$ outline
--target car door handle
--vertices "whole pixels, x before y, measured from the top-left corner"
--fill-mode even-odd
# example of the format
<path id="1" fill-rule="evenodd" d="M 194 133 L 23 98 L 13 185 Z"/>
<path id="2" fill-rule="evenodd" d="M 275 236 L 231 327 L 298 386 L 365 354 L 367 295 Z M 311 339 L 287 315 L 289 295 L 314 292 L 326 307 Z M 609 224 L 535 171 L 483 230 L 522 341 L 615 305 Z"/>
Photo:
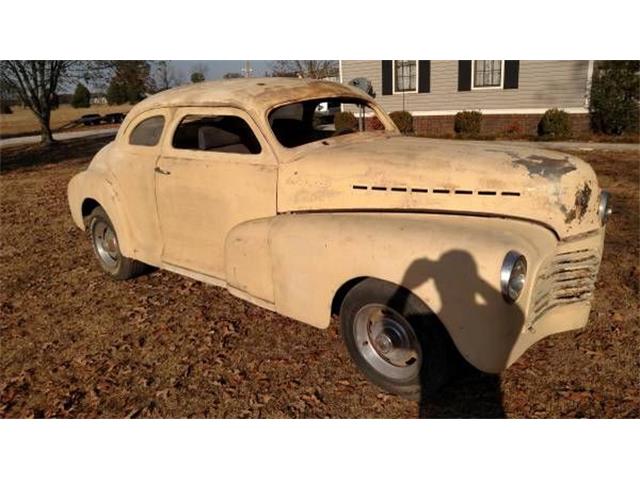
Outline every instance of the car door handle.
<path id="1" fill-rule="evenodd" d="M 154 170 L 157 173 L 165 175 L 170 175 L 171 173 L 172 172 L 163 169 L 157 166 L 156 166 Z"/>

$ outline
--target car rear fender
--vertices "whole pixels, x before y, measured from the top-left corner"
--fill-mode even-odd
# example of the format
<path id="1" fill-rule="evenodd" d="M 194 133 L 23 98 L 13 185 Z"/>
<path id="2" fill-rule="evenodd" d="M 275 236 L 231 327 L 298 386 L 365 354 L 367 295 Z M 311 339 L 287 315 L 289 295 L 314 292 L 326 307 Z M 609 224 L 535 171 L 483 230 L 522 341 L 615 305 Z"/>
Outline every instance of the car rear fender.
<path id="1" fill-rule="evenodd" d="M 100 171 L 89 169 L 74 176 L 68 184 L 68 201 L 74 223 L 82 230 L 86 230 L 85 218 L 87 211 L 83 216 L 83 205 L 87 201 L 94 201 L 105 210 L 115 228 L 120 249 L 123 255 L 130 258 L 137 258 L 137 253 L 131 227 L 126 214 L 126 210 L 120 200 L 115 187 Z"/>

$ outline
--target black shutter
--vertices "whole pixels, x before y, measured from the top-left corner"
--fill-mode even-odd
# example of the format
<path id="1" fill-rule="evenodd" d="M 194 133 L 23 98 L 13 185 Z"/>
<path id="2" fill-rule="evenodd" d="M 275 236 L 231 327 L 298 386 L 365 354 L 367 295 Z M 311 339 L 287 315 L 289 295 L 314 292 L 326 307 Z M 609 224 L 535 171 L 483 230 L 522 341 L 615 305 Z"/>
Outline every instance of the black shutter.
<path id="1" fill-rule="evenodd" d="M 465 60 L 463 61 L 459 61 L 458 70 L 458 91 L 467 91 L 471 90 L 471 75 L 472 65 L 471 61 Z"/>
<path id="2" fill-rule="evenodd" d="M 515 60 L 505 60 L 504 85 L 504 89 L 518 89 L 519 73 L 519 61 Z"/>
<path id="3" fill-rule="evenodd" d="M 430 60 L 418 60 L 418 81 L 419 79 L 418 92 L 421 93 L 430 93 Z"/>
<path id="4" fill-rule="evenodd" d="M 382 60 L 382 95 L 393 95 L 393 60 Z"/>

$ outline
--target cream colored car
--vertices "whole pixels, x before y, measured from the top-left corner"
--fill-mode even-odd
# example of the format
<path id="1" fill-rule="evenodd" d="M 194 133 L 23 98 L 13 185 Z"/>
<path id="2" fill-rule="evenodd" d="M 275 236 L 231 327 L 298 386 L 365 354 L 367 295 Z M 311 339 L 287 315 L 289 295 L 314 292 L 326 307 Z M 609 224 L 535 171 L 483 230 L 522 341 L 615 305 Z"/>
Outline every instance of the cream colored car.
<path id="1" fill-rule="evenodd" d="M 366 94 L 339 83 L 293 79 L 245 79 L 192 85 L 163 92 L 141 102 L 129 112 L 114 141 L 99 151 L 87 169 L 70 180 L 68 195 L 72 216 L 78 227 L 89 231 L 100 266 L 114 278 L 123 279 L 142 273 L 148 264 L 225 288 L 242 299 L 319 328 L 326 328 L 333 318 L 339 318 L 345 343 L 353 359 L 369 379 L 388 391 L 408 395 L 437 388 L 444 382 L 458 352 L 477 369 L 497 373 L 516 361 L 530 345 L 550 334 L 582 327 L 588 322 L 590 303 L 603 249 L 604 225 L 609 214 L 608 195 L 601 191 L 590 165 L 565 153 L 502 146 L 496 143 L 438 141 L 401 135 L 386 113 Z M 317 106 L 330 103 L 361 118 L 357 123 L 317 118 Z"/>

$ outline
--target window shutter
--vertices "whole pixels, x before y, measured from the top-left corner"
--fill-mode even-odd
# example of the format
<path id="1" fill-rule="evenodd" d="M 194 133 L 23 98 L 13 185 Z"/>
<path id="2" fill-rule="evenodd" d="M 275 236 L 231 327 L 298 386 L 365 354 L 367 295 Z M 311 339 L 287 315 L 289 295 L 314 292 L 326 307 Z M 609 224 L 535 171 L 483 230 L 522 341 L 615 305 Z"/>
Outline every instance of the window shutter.
<path id="1" fill-rule="evenodd" d="M 393 95 L 393 60 L 382 60 L 382 95 Z"/>
<path id="2" fill-rule="evenodd" d="M 519 73 L 519 61 L 515 60 L 505 60 L 504 85 L 504 89 L 518 89 Z"/>
<path id="3" fill-rule="evenodd" d="M 471 90 L 471 78 L 472 62 L 468 60 L 459 61 L 458 70 L 458 91 L 467 91 Z"/>
<path id="4" fill-rule="evenodd" d="M 418 89 L 418 93 L 430 93 L 430 60 L 418 60 L 418 78 L 419 82 Z"/>

